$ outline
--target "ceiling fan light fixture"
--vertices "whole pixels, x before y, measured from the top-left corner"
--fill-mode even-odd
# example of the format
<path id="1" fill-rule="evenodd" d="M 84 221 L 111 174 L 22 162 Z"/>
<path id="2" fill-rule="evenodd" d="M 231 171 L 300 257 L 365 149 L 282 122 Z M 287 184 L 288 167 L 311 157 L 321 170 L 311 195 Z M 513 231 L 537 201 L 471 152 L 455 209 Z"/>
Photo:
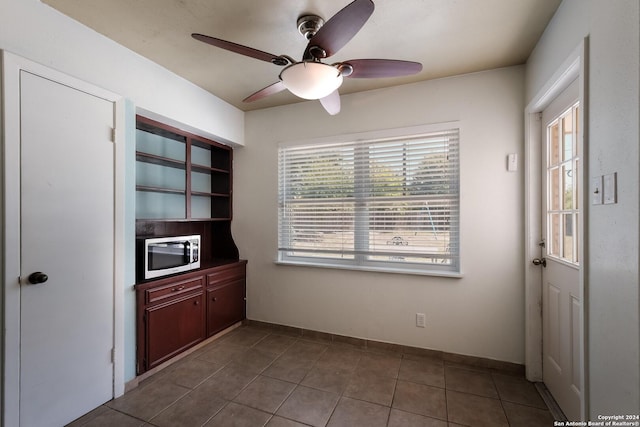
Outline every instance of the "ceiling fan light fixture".
<path id="1" fill-rule="evenodd" d="M 339 69 L 334 66 L 318 62 L 298 62 L 287 67 L 280 73 L 280 79 L 288 90 L 298 97 L 311 100 L 324 98 L 340 87 L 343 81 L 343 77 Z"/>

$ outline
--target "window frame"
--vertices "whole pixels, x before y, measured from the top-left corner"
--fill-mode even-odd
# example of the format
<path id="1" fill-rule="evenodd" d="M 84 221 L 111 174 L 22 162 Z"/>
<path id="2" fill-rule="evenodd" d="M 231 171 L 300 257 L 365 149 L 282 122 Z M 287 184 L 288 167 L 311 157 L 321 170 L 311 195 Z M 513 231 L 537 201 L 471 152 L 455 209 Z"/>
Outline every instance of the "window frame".
<path id="1" fill-rule="evenodd" d="M 278 144 L 278 157 L 281 149 L 290 147 L 364 142 L 375 143 L 382 140 L 395 139 L 412 139 L 443 131 L 457 130 L 458 134 L 457 155 L 458 153 L 457 199 L 458 211 L 455 238 L 457 253 L 453 255 L 455 263 L 445 266 L 415 262 L 398 263 L 373 260 L 362 261 L 357 258 L 367 258 L 366 254 L 355 254 L 353 259 L 342 260 L 338 259 L 318 258 L 310 256 L 288 255 L 279 246 L 281 235 L 281 177 L 280 162 L 278 158 L 278 230 L 277 235 L 278 239 L 276 264 L 312 267 L 411 274 L 459 278 L 463 277 L 462 271 L 461 240 L 462 207 L 461 192 L 462 183 L 461 158 L 461 141 L 463 133 L 461 123 L 457 121 L 453 121 L 425 125 L 391 129 L 302 140 L 282 142 Z M 362 240 L 355 239 L 354 244 Z M 356 215 L 354 221 L 358 220 Z"/>

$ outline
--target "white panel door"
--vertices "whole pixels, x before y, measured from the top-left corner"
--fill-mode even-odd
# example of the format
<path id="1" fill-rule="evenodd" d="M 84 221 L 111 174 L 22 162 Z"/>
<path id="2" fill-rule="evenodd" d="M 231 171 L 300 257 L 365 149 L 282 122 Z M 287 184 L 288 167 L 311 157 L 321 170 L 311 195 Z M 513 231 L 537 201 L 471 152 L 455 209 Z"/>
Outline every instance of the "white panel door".
<path id="1" fill-rule="evenodd" d="M 113 347 L 114 329 L 114 145 L 111 141 L 111 132 L 114 125 L 114 103 L 35 75 L 21 71 L 21 198 L 20 395 L 20 425 L 32 427 L 64 425 L 112 398 L 114 377 L 111 351 Z M 32 285 L 28 278 L 34 271 L 48 275 L 48 281 Z"/>
<path id="2" fill-rule="evenodd" d="M 582 332 L 580 317 L 581 306 L 580 277 L 581 261 L 578 257 L 582 216 L 579 207 L 578 193 L 582 183 L 578 181 L 581 155 L 579 130 L 580 110 L 578 103 L 578 86 L 576 80 L 543 111 L 543 130 L 545 137 L 542 174 L 544 178 L 543 209 L 542 215 L 545 234 L 544 256 L 545 266 L 542 276 L 543 314 L 543 380 L 559 405 L 569 420 L 580 420 L 580 400 L 583 384 L 580 366 L 580 339 Z"/>

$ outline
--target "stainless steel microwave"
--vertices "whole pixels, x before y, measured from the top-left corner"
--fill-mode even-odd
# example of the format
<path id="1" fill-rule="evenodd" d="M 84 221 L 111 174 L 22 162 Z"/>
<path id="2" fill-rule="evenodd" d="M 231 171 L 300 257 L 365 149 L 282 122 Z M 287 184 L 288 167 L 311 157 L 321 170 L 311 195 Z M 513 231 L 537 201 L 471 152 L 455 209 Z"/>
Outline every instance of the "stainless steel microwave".
<path id="1" fill-rule="evenodd" d="M 138 239 L 138 273 L 141 279 L 151 279 L 200 268 L 200 253 L 201 239 L 200 235 L 190 235 L 186 236 L 160 237 Z"/>

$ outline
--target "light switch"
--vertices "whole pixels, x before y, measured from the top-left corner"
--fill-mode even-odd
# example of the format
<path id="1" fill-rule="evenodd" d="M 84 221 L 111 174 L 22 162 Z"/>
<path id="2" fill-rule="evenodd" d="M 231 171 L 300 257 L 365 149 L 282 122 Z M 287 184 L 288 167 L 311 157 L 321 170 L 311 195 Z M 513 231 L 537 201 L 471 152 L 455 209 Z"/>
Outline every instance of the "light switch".
<path id="1" fill-rule="evenodd" d="M 601 205 L 603 202 L 603 176 L 592 177 L 592 186 L 591 190 L 592 196 L 592 205 Z"/>
<path id="2" fill-rule="evenodd" d="M 512 172 L 518 171 L 517 170 L 518 166 L 517 161 L 517 155 L 516 153 L 512 153 L 507 155 L 507 171 Z"/>
<path id="3" fill-rule="evenodd" d="M 603 176 L 603 204 L 613 204 L 617 203 L 617 173 L 611 173 Z"/>

